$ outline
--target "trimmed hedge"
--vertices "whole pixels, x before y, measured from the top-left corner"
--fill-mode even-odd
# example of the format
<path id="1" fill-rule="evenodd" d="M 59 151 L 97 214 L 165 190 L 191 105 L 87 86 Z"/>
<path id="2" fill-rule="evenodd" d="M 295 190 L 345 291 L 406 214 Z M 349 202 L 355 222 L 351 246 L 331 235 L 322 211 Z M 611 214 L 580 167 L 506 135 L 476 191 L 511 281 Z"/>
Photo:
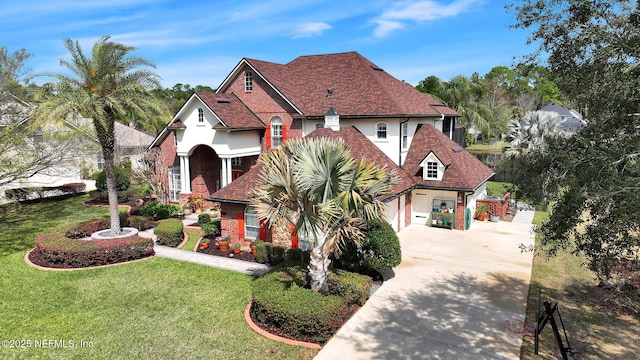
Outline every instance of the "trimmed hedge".
<path id="1" fill-rule="evenodd" d="M 302 339 L 318 343 L 325 343 L 353 313 L 359 305 L 364 304 L 371 288 L 371 279 L 363 275 L 353 274 L 343 271 L 330 275 L 330 294 L 326 296 L 307 288 L 307 264 L 296 262 L 285 262 L 273 268 L 270 272 L 252 283 L 253 300 L 252 313 L 258 323 L 277 327 L 285 334 L 296 339 Z"/>
<path id="2" fill-rule="evenodd" d="M 207 213 L 202 213 L 198 215 L 198 221 L 199 226 L 202 226 L 204 224 L 209 223 L 211 222 L 211 218 L 209 214 Z"/>
<path id="3" fill-rule="evenodd" d="M 154 255 L 153 240 L 136 236 L 116 239 L 96 240 L 81 240 L 77 239 L 87 236 L 96 231 L 108 228 L 110 222 L 101 220 L 78 223 L 56 228 L 46 235 L 39 236 L 35 241 L 34 255 L 57 267 L 66 268 L 79 268 L 111 264 L 138 259 Z"/>
<path id="4" fill-rule="evenodd" d="M 172 204 L 165 204 L 157 202 L 152 202 L 142 206 L 139 210 L 140 215 L 148 217 L 152 217 L 157 220 L 167 219 L 172 216 L 177 216 L 182 215 L 182 211 L 180 206 Z"/>
<path id="5" fill-rule="evenodd" d="M 129 189 L 131 182 L 126 170 L 117 166 L 114 166 L 115 177 L 116 185 L 116 191 L 125 191 Z M 96 181 L 95 185 L 98 191 L 107 192 L 107 187 L 106 174 L 104 170 L 103 170 L 95 174 L 94 180 Z"/>
<path id="6" fill-rule="evenodd" d="M 165 219 L 158 221 L 158 224 L 154 230 L 154 232 L 157 237 L 157 243 L 160 245 L 175 247 L 181 243 L 183 239 L 183 224 L 181 220 L 174 218 Z"/>
<path id="7" fill-rule="evenodd" d="M 128 218 L 128 220 L 129 226 L 133 227 L 139 230 L 146 230 L 154 227 L 157 226 L 157 222 L 155 221 L 151 218 L 139 215 L 135 215 Z"/>
<path id="8" fill-rule="evenodd" d="M 220 228 L 220 220 L 218 219 L 216 220 L 205 223 L 200 224 L 200 226 L 203 231 L 203 236 L 206 238 L 213 239 L 221 235 Z"/>

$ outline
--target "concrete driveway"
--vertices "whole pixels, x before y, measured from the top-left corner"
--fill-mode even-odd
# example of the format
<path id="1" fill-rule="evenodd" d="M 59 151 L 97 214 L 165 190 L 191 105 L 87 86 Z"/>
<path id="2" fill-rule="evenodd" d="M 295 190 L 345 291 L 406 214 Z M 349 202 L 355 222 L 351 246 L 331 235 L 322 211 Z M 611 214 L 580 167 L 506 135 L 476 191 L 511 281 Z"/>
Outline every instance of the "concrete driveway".
<path id="1" fill-rule="evenodd" d="M 520 253 L 519 244 L 532 245 L 531 224 L 501 222 L 495 223 L 474 221 L 469 231 L 456 231 L 413 225 L 400 232 L 403 258 L 401 265 L 395 269 L 395 277 L 387 281 L 375 292 L 362 309 L 355 314 L 322 349 L 314 359 L 519 359 L 521 343 L 505 336 L 504 321 L 512 316 L 524 320 L 533 253 Z"/>

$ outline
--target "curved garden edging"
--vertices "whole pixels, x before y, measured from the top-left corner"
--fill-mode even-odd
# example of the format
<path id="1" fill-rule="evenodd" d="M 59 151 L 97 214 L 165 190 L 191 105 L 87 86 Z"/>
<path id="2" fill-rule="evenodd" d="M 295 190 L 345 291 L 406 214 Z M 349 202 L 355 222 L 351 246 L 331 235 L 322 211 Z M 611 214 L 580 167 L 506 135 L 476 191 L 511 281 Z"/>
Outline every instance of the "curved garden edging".
<path id="1" fill-rule="evenodd" d="M 245 321 L 252 330 L 258 334 L 269 339 L 283 343 L 288 345 L 297 346 L 301 346 L 306 348 L 318 350 L 322 348 L 319 344 L 312 343 L 295 340 L 286 338 L 276 335 L 272 334 L 265 330 L 261 328 L 256 324 L 253 321 L 250 314 L 253 301 L 250 301 L 245 309 L 244 314 Z"/>
<path id="2" fill-rule="evenodd" d="M 30 266 L 37 269 L 41 270 L 54 271 L 71 271 L 93 269 L 116 266 L 121 265 L 133 263 L 149 259 L 155 256 L 150 256 L 138 259 L 127 261 L 110 264 L 94 266 L 73 268 L 60 268 L 46 267 L 38 265 L 32 262 L 29 258 L 30 253 L 36 249 L 33 248 L 27 252 L 24 257 L 24 261 Z"/>

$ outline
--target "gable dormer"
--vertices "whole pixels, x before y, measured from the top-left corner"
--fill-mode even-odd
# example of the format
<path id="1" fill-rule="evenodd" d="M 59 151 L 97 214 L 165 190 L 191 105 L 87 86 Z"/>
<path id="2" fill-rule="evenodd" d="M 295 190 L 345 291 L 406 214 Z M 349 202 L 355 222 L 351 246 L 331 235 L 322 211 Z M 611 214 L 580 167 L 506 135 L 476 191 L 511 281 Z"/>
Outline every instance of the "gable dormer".
<path id="1" fill-rule="evenodd" d="M 423 160 L 420 164 L 421 169 L 422 173 L 422 179 L 429 181 L 442 181 L 446 166 L 436 155 L 432 150 Z"/>

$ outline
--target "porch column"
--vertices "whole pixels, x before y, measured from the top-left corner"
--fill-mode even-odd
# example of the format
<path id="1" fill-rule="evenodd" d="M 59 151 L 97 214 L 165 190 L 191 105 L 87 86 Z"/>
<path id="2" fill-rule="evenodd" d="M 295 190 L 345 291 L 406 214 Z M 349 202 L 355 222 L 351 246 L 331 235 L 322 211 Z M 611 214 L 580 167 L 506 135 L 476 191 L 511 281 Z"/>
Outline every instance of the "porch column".
<path id="1" fill-rule="evenodd" d="M 232 158 L 228 158 L 226 159 L 227 165 L 226 164 L 227 169 L 227 184 L 230 184 L 232 181 Z"/>
<path id="2" fill-rule="evenodd" d="M 180 172 L 181 180 L 181 186 L 182 190 L 181 193 L 187 194 L 191 194 L 191 190 L 190 169 L 189 171 L 190 164 L 188 155 L 182 156 L 181 154 L 180 159 L 180 166 L 181 174 Z"/>
<path id="3" fill-rule="evenodd" d="M 220 177 L 221 187 L 225 187 L 228 184 L 227 179 L 228 168 L 227 165 L 227 159 L 225 158 L 221 158 L 221 173 Z"/>

